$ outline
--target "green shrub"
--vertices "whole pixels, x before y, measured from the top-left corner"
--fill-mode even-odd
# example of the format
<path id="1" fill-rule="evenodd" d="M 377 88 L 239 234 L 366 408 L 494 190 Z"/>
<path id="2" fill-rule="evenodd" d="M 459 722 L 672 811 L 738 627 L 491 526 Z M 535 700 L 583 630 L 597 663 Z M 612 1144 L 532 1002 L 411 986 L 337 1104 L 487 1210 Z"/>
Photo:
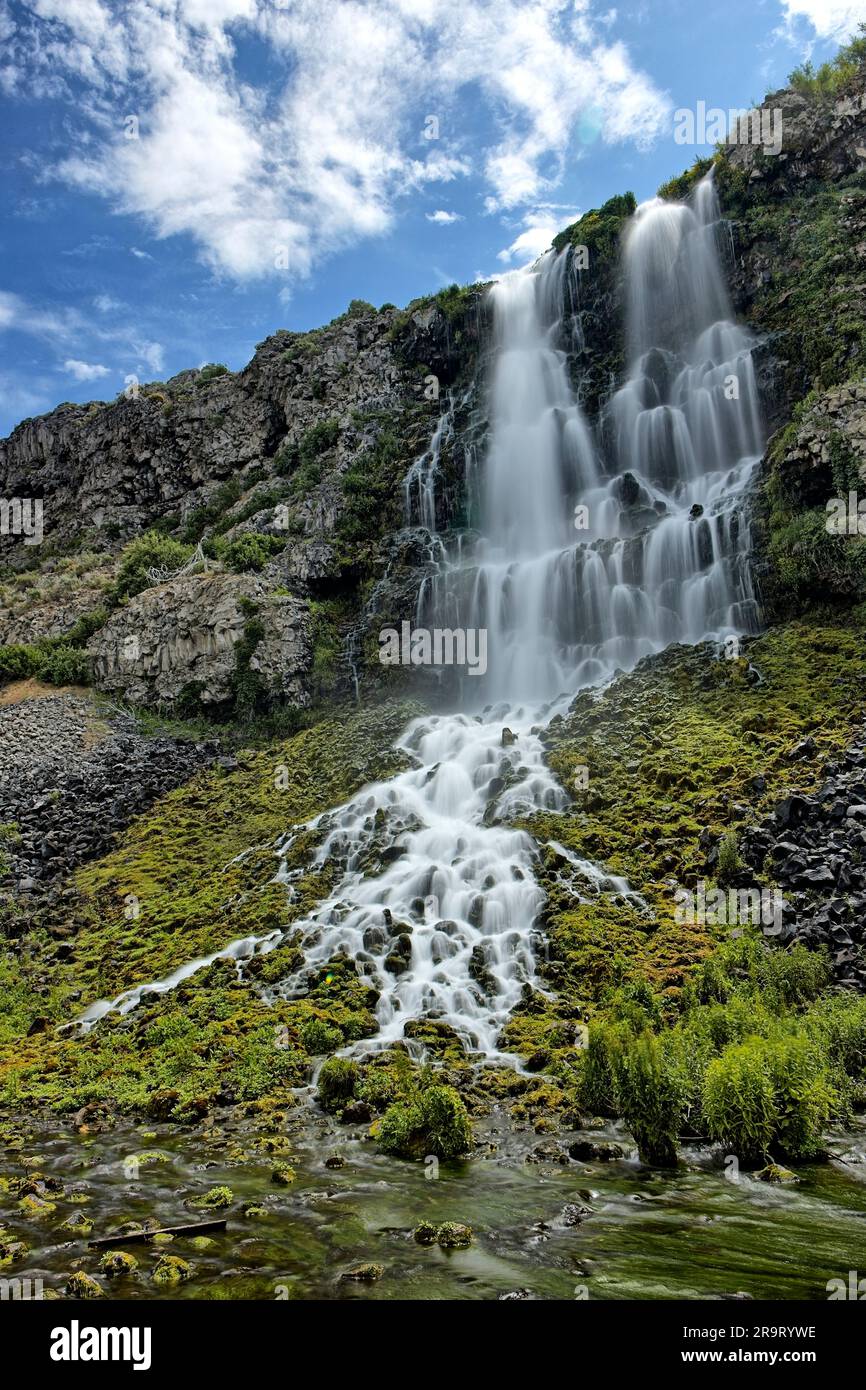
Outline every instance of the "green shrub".
<path id="1" fill-rule="evenodd" d="M 462 1099 L 451 1086 L 432 1085 L 421 1091 L 417 1098 L 392 1104 L 382 1118 L 378 1136 L 380 1145 L 384 1152 L 407 1158 L 418 1158 L 432 1155 L 444 1159 L 456 1158 L 472 1149 L 473 1141 L 470 1120 Z"/>
<path id="2" fill-rule="evenodd" d="M 354 461 L 341 478 L 345 501 L 338 520 L 337 529 L 342 539 L 351 542 L 361 542 L 381 533 L 382 529 L 397 524 L 399 510 L 398 483 L 404 470 L 405 461 L 403 444 L 394 431 L 388 428 L 381 431 L 373 447 Z"/>
<path id="3" fill-rule="evenodd" d="M 721 886 L 727 886 L 734 882 L 742 867 L 739 855 L 737 838 L 734 830 L 730 829 L 725 833 L 720 846 L 718 860 L 718 881 Z"/>
<path id="4" fill-rule="evenodd" d="M 823 1056 L 805 1036 L 790 1036 L 766 1044 L 767 1061 L 774 1089 L 777 1118 L 773 1144 L 783 1156 L 793 1160 L 814 1158 L 823 1151 L 822 1135 L 837 1101 L 837 1097 L 827 1078 Z"/>
<path id="5" fill-rule="evenodd" d="M 321 1018 L 311 1018 L 301 1026 L 300 1033 L 301 1041 L 307 1053 L 314 1056 L 332 1052 L 342 1045 L 343 1039 L 340 1030 L 325 1023 Z"/>
<path id="6" fill-rule="evenodd" d="M 354 1095 L 358 1077 L 358 1067 L 354 1062 L 345 1058 L 331 1057 L 323 1064 L 318 1077 L 318 1100 L 324 1110 L 334 1113 L 338 1112 Z"/>
<path id="7" fill-rule="evenodd" d="M 244 483 L 239 475 L 235 474 L 224 482 L 213 492 L 208 500 L 188 514 L 183 531 L 183 541 L 192 544 L 199 541 L 208 527 L 212 526 L 224 516 L 242 496 L 245 489 Z"/>
<path id="8" fill-rule="evenodd" d="M 285 547 L 286 539 L 270 535 L 248 532 L 218 550 L 218 556 L 226 566 L 235 572 L 260 572 L 274 554 L 278 553 Z"/>
<path id="9" fill-rule="evenodd" d="M 730 1147 L 745 1167 L 764 1163 L 772 1147 L 789 1159 L 807 1159 L 821 1152 L 821 1136 L 837 1098 L 827 1081 L 823 1060 L 818 1049 L 805 1037 L 789 1035 L 772 1038 L 753 1037 L 726 1049 L 707 1069 L 703 1099 L 703 1110 L 710 1135 Z"/>
<path id="10" fill-rule="evenodd" d="M 636 1141 L 641 1161 L 655 1166 L 674 1167 L 677 1161 L 676 1142 L 685 1109 L 685 1088 L 683 1079 L 657 1036 L 648 1031 L 631 1040 L 624 1050 L 617 1069 L 616 1086 L 622 1116 Z"/>
<path id="11" fill-rule="evenodd" d="M 855 81 L 866 66 L 866 24 L 860 24 L 860 34 L 840 49 L 832 59 L 824 63 L 816 70 L 810 60 L 802 63 L 788 76 L 789 85 L 802 94 L 823 97 L 831 97 Z"/>
<path id="12" fill-rule="evenodd" d="M 133 540 L 123 551 L 117 578 L 110 597 L 113 603 L 136 595 L 152 585 L 152 581 L 148 577 L 148 570 L 155 569 L 173 571 L 182 567 L 189 560 L 193 548 L 151 528 L 142 536 Z"/>
<path id="13" fill-rule="evenodd" d="M 85 652 L 66 643 L 60 643 L 46 652 L 35 673 L 38 679 L 50 684 L 59 686 L 88 684 L 90 676 L 90 668 L 89 661 Z"/>
<path id="14" fill-rule="evenodd" d="M 592 1115 L 614 1116 L 619 1114 L 616 1079 L 625 1044 L 631 1035 L 630 1029 L 607 1022 L 593 1022 L 589 1028 L 587 1045 L 582 1055 L 578 1089 L 578 1105 Z"/>
<path id="15" fill-rule="evenodd" d="M 866 1080 L 866 997 L 847 995 L 832 996 L 821 1000 L 809 1011 L 805 1021 L 808 1034 L 822 1050 L 834 1072 L 842 1072 L 854 1081 Z"/>
<path id="16" fill-rule="evenodd" d="M 57 639 L 45 639 L 34 644 L 16 645 L 0 648 L 0 677 L 9 680 L 34 679 L 58 686 L 88 683 L 90 676 L 89 662 L 85 652 L 71 643 L 67 638 Z"/>
<path id="17" fill-rule="evenodd" d="M 608 257 L 614 253 L 624 223 L 636 211 L 637 201 L 632 191 L 611 198 L 599 209 L 591 210 L 556 236 L 553 240 L 553 248 L 558 252 L 569 244 L 575 246 L 584 245 L 590 250 L 590 256 Z"/>
<path id="18" fill-rule="evenodd" d="M 209 363 L 202 367 L 196 380 L 196 385 L 201 384 L 220 376 L 227 374 L 229 370 L 225 364 L 219 363 Z"/>
<path id="19" fill-rule="evenodd" d="M 776 1114 L 773 1084 L 766 1065 L 762 1039 L 751 1039 L 746 1042 L 729 1048 L 708 1066 L 703 1093 L 703 1111 L 710 1136 L 721 1141 L 735 1153 L 743 1166 L 760 1166 L 765 1160 L 775 1130 Z"/>

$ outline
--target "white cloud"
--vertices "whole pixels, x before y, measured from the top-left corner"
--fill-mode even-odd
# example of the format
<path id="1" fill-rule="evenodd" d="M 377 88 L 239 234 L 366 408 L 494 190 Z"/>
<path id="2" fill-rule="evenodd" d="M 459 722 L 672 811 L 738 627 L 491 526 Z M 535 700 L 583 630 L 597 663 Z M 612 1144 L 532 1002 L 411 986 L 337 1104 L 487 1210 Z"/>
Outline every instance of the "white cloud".
<path id="1" fill-rule="evenodd" d="M 153 257 L 147 252 L 142 250 L 135 246 L 131 246 L 129 249 L 132 256 L 138 259 L 142 259 L 153 260 Z"/>
<path id="2" fill-rule="evenodd" d="M 427 220 L 435 224 L 442 225 L 450 225 L 462 220 L 461 215 L 447 210 L 436 210 L 435 212 L 426 214 Z"/>
<path id="3" fill-rule="evenodd" d="M 164 349 L 162 344 L 144 337 L 134 324 L 122 323 L 108 327 L 91 320 L 71 306 L 55 311 L 41 309 L 30 304 L 16 294 L 0 290 L 0 331 L 17 331 L 36 338 L 53 346 L 87 352 L 107 348 L 126 363 L 133 362 L 158 375 L 164 368 Z M 70 356 L 63 361 L 63 370 L 82 380 L 94 379 L 107 373 L 108 369 L 96 364 L 92 365 L 82 358 Z M 102 311 L 98 297 L 96 308 Z"/>
<path id="4" fill-rule="evenodd" d="M 107 314 L 124 307 L 121 301 L 118 301 L 108 294 L 103 293 L 96 296 L 93 301 L 94 306 L 100 313 Z"/>
<path id="5" fill-rule="evenodd" d="M 610 12 L 594 24 L 587 0 L 362 0 L 292 0 L 284 6 L 255 0 L 143 0 L 124 8 L 101 0 L 30 0 L 29 13 L 8 45 L 11 91 L 64 96 L 83 115 L 71 153 L 51 174 L 108 200 L 114 210 L 138 217 L 156 238 L 188 234 L 209 266 L 240 280 L 270 274 L 287 264 L 291 281 L 307 275 L 317 258 L 360 239 L 390 230 L 400 201 L 416 188 L 478 174 L 491 210 L 532 208 L 552 193 L 581 140 L 628 141 L 642 148 L 664 130 L 670 103 L 609 33 Z M 269 74 L 283 67 L 285 85 L 256 85 L 237 67 L 235 39 L 251 35 L 270 52 Z M 126 138 L 125 117 L 138 116 L 138 139 Z"/>
<path id="6" fill-rule="evenodd" d="M 109 375 L 109 369 L 101 364 L 91 364 L 78 359 L 70 358 L 65 361 L 62 369 L 80 382 L 96 380 Z"/>
<path id="7" fill-rule="evenodd" d="M 497 259 L 505 265 L 510 266 L 531 264 L 549 247 L 555 235 L 579 216 L 578 211 L 551 206 L 543 206 L 525 214 L 523 229 L 510 244 L 498 253 Z"/>
<path id="8" fill-rule="evenodd" d="M 841 43 L 852 37 L 856 33 L 858 25 L 866 19 L 863 0 L 781 0 L 785 19 L 790 29 L 797 20 L 805 20 L 810 24 L 818 38 L 833 40 Z"/>

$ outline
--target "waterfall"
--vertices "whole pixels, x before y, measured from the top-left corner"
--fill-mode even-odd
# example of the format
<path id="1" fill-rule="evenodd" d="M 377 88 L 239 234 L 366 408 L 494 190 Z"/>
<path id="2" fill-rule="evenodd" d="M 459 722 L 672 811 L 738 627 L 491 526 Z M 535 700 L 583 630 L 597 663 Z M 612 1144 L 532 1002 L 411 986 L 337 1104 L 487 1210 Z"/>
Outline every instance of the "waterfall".
<path id="1" fill-rule="evenodd" d="M 154 983 L 92 1006 L 81 1020 L 89 1027 L 110 1008 L 125 1012 L 150 991 L 162 992 L 216 958 L 243 960 L 295 936 L 304 948 L 305 967 L 271 991 L 292 998 L 339 951 L 352 957 L 361 976 L 377 992 L 379 1035 L 358 1047 L 378 1047 L 403 1038 L 406 1024 L 423 1016 L 441 1019 L 483 1058 L 500 1058 L 499 1033 L 525 986 L 536 984 L 532 930 L 544 896 L 535 877 L 538 847 L 508 823 L 539 808 L 562 810 L 568 799 L 547 768 L 536 728 L 583 685 L 601 682 L 672 642 L 695 642 L 756 628 L 744 497 L 764 443 L 749 337 L 732 319 L 719 256 L 721 224 L 712 179 L 702 181 L 691 206 L 655 201 L 639 209 L 628 228 L 624 256 L 628 303 L 628 377 L 606 406 L 597 438 L 579 408 L 562 343 L 576 329 L 563 321 L 570 253 L 548 254 L 533 268 L 506 275 L 491 289 L 495 339 L 489 395 L 490 437 L 481 483 L 481 527 L 474 544 L 437 536 L 438 572 L 423 590 L 418 612 L 428 624 L 488 629 L 489 666 L 485 677 L 464 680 L 467 702 L 461 712 L 414 719 L 399 743 L 411 766 L 390 780 L 366 787 L 347 803 L 290 832 L 279 847 L 278 879 L 293 891 L 286 856 L 300 828 L 320 838 L 312 866 L 337 865 L 338 886 L 308 917 L 261 939 L 245 939 Z M 454 430 L 449 410 L 406 481 L 406 503 L 435 534 L 441 449 Z M 626 883 L 555 846 L 569 863 L 574 896 L 632 896 Z"/>
<path id="2" fill-rule="evenodd" d="M 483 537 L 473 554 L 445 564 L 430 589 L 429 609 L 458 625 L 487 626 L 490 657 L 489 695 L 496 699 L 539 699 L 599 681 L 676 641 L 689 643 L 757 629 L 757 612 L 748 565 L 749 535 L 743 500 L 764 445 L 750 334 L 733 322 L 719 256 L 720 215 L 711 177 L 697 188 L 693 207 L 656 200 L 639 209 L 628 230 L 625 248 L 629 359 L 628 378 L 606 407 L 600 431 L 606 450 L 593 439 L 568 378 L 562 313 L 569 252 L 548 253 L 536 267 L 504 277 L 492 290 L 497 343 L 490 402 L 492 435 L 485 477 Z"/>

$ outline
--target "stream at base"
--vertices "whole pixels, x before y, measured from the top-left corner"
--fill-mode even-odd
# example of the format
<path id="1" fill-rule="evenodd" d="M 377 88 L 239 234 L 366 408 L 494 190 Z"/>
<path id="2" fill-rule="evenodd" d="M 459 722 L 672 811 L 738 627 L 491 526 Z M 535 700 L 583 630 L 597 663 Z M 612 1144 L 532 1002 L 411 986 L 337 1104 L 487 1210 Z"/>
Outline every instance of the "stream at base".
<path id="1" fill-rule="evenodd" d="M 209 1215 L 227 1216 L 228 1228 L 203 1249 L 186 1236 L 164 1245 L 126 1244 L 140 1265 L 132 1276 L 108 1282 L 98 1271 L 98 1253 L 12 1211 L 4 1238 L 24 1239 L 33 1247 L 28 1262 L 2 1274 L 43 1280 L 43 1290 L 61 1293 L 73 1268 L 95 1275 L 113 1298 L 494 1300 L 508 1296 L 553 1300 L 680 1299 L 731 1298 L 825 1300 L 829 1279 L 847 1279 L 866 1238 L 865 1131 L 833 1141 L 834 1162 L 799 1169 L 797 1186 L 769 1186 L 748 1174 L 727 1180 L 718 1151 L 686 1144 L 675 1174 L 640 1167 L 626 1133 L 617 1127 L 585 1134 L 591 1141 L 612 1140 L 624 1147 L 625 1159 L 606 1163 L 544 1160 L 536 1151 L 552 1143 L 495 1115 L 478 1126 L 479 1153 L 471 1163 L 443 1165 L 436 1180 L 427 1180 L 425 1165 L 384 1158 L 364 1136 L 318 1115 L 292 1135 L 296 1182 L 280 1189 L 269 1178 L 274 1161 L 254 1152 L 228 1162 L 225 1150 L 250 1138 L 231 1117 L 196 1135 L 156 1126 L 124 1127 L 86 1136 L 45 1132 L 26 1147 L 43 1172 L 62 1180 L 69 1202 L 59 1197 L 57 1217 L 84 1212 L 94 1224 L 93 1236 L 105 1235 L 130 1219 L 176 1225 Z M 418 1245 L 411 1232 L 422 1221 L 468 1223 L 474 1234 L 468 1249 Z M 189 1281 L 165 1288 L 153 1283 L 151 1272 L 162 1254 L 178 1255 L 193 1267 Z M 187 1200 L 225 1183 L 236 1198 L 225 1212 L 190 1211 Z M 142 1164 L 134 1181 L 124 1174 L 130 1154 L 159 1153 L 163 1161 Z M 341 1278 L 364 1263 L 381 1267 L 381 1277 L 370 1283 Z M 0 1179 L 25 1172 L 14 1153 L 0 1155 Z M 267 1214 L 247 1219 L 242 1211 L 253 1203 Z M 335 1153 L 345 1162 L 339 1169 L 324 1166 Z M 569 1144 L 575 1135 L 556 1135 L 556 1143 Z"/>

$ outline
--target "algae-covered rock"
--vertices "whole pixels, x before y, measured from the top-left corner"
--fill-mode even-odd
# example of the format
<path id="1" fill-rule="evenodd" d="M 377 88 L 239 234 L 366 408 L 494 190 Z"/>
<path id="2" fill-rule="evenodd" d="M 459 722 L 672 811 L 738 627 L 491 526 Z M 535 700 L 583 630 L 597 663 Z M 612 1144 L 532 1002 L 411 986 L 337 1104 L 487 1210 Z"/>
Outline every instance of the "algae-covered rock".
<path id="1" fill-rule="evenodd" d="M 68 1278 L 65 1287 L 65 1291 L 70 1297 L 82 1299 L 97 1299 L 105 1296 L 104 1291 L 99 1283 L 93 1278 L 82 1271 L 75 1271 Z"/>
<path id="2" fill-rule="evenodd" d="M 444 1249 L 450 1249 L 467 1248 L 472 1242 L 472 1228 L 465 1224 L 456 1222 L 445 1222 L 438 1229 L 436 1240 L 440 1247 Z"/>
<path id="3" fill-rule="evenodd" d="M 27 1194 L 20 1199 L 18 1203 L 19 1210 L 26 1216 L 35 1219 L 45 1219 L 56 1211 L 56 1203 L 35 1194 Z"/>
<path id="4" fill-rule="evenodd" d="M 234 1195 L 230 1187 L 224 1185 L 211 1188 L 208 1192 L 200 1196 L 189 1199 L 188 1205 L 196 1208 L 208 1210 L 220 1210 L 230 1207 L 234 1199 Z"/>
<path id="5" fill-rule="evenodd" d="M 772 1184 L 796 1184 L 801 1180 L 792 1170 L 771 1162 L 754 1174 L 757 1180 Z"/>
<path id="6" fill-rule="evenodd" d="M 105 1253 L 101 1258 L 99 1266 L 101 1272 L 110 1278 L 118 1278 L 130 1275 L 138 1268 L 138 1261 L 135 1256 L 123 1251 L 113 1250 Z"/>
<path id="7" fill-rule="evenodd" d="M 364 1263 L 342 1273 L 339 1278 L 343 1281 L 354 1282 L 373 1283 L 382 1278 L 384 1273 L 384 1268 L 378 1264 L 370 1263 Z"/>
<path id="8" fill-rule="evenodd" d="M 151 1276 L 154 1283 L 161 1285 L 170 1285 L 188 1281 L 192 1276 L 192 1266 L 180 1256 L 162 1255 L 155 1266 Z"/>
<path id="9" fill-rule="evenodd" d="M 276 1184 L 282 1186 L 290 1186 L 296 1181 L 296 1170 L 287 1164 L 281 1164 L 274 1168 L 271 1173 L 271 1181 Z"/>
<path id="10" fill-rule="evenodd" d="M 439 1228 L 435 1223 L 425 1221 L 420 1223 L 413 1231 L 413 1237 L 416 1242 L 421 1245 L 432 1245 L 436 1243 Z"/>
<path id="11" fill-rule="evenodd" d="M 93 1232 L 93 1221 L 87 1217 L 84 1213 L 78 1212 L 67 1218 L 58 1228 L 60 1232 L 66 1233 L 78 1238 L 86 1238 Z"/>

